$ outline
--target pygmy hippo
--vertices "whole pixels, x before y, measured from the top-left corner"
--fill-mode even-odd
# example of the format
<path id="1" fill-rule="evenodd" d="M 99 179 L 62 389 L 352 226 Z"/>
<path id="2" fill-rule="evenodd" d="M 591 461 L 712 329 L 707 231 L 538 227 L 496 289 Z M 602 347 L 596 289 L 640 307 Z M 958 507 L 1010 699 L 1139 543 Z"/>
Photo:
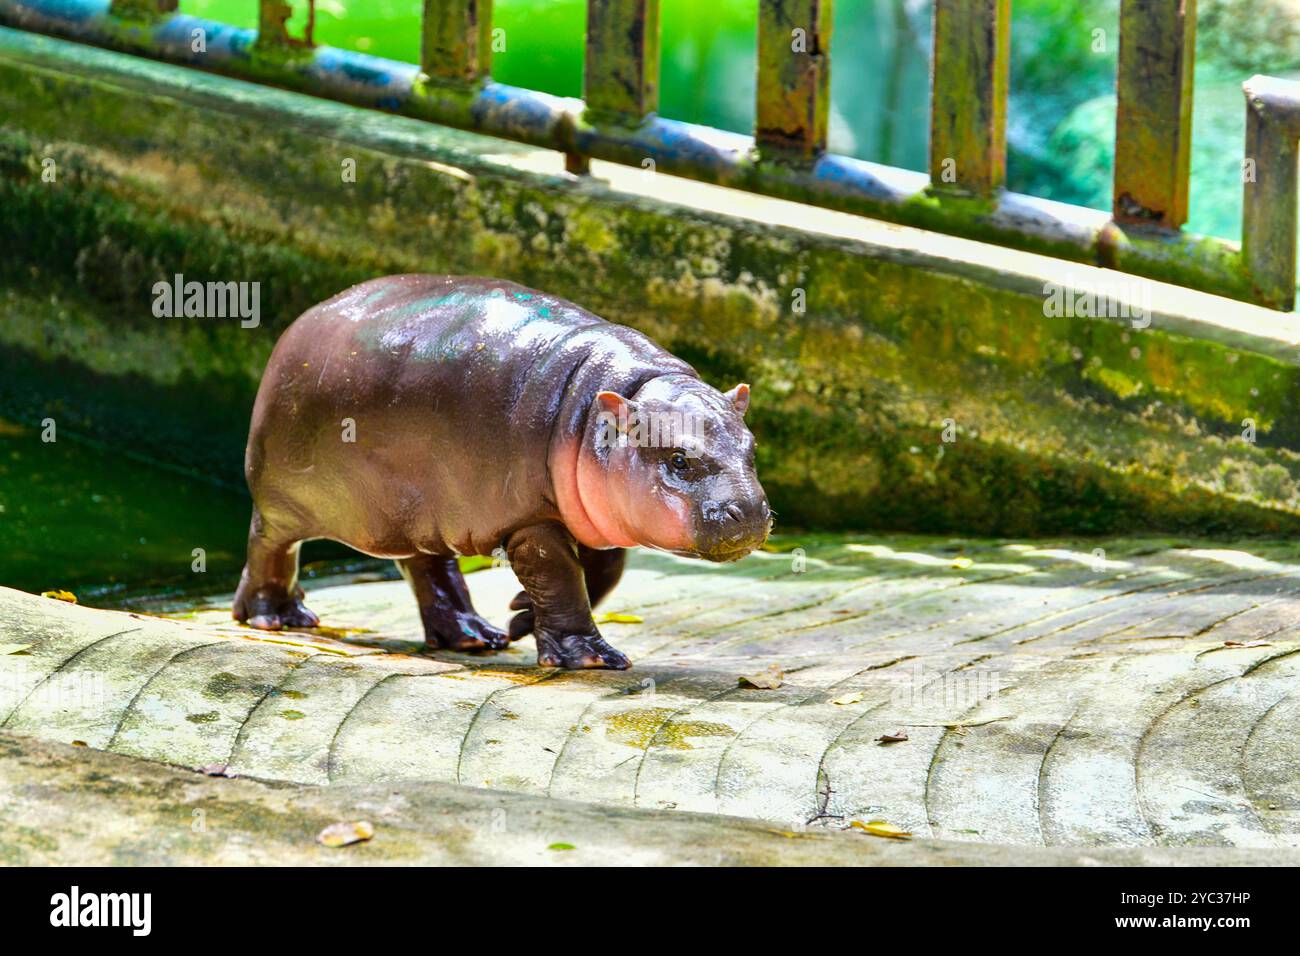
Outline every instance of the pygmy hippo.
<path id="1" fill-rule="evenodd" d="M 533 632 L 540 664 L 570 668 L 628 668 L 629 659 L 601 638 L 590 609 L 619 582 L 627 547 L 641 545 L 714 561 L 735 561 L 765 542 L 773 519 L 754 469 L 754 438 L 743 422 L 750 391 L 744 383 L 723 394 L 701 381 L 695 370 L 631 328 L 609 323 L 570 302 L 505 281 L 468 277 L 398 275 L 362 283 L 306 311 L 279 339 L 264 373 L 253 412 L 244 468 L 254 502 L 246 565 L 233 607 L 234 618 L 265 630 L 318 625 L 298 583 L 298 548 L 304 539 L 331 538 L 372 556 L 394 559 L 415 592 L 428 645 L 459 650 L 494 650 Z M 498 554 L 502 548 L 525 590 L 515 597 L 508 635 L 475 613 L 456 556 Z"/>

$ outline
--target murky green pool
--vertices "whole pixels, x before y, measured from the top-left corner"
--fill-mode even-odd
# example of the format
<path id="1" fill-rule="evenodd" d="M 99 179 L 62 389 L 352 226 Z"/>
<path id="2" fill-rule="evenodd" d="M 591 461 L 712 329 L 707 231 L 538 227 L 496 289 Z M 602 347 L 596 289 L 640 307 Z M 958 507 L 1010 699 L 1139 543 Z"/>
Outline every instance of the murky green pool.
<path id="1" fill-rule="evenodd" d="M 111 607 L 168 594 L 213 594 L 233 590 L 243 563 L 250 507 L 248 496 L 57 433 L 55 442 L 42 441 L 42 430 L 0 420 L 0 584 L 36 592 L 59 589 L 73 592 L 81 602 Z M 329 570 L 349 562 L 350 551 L 332 543 L 314 542 L 304 547 L 304 562 L 320 562 Z"/>
<path id="2" fill-rule="evenodd" d="M 242 563 L 249 508 L 247 499 L 230 491 L 57 434 L 54 442 L 43 441 L 41 430 L 0 421 L 0 583 L 28 590 L 66 589 L 100 604 L 146 586 L 167 589 L 223 590 L 236 579 Z M 204 572 L 191 569 L 201 557 Z"/>

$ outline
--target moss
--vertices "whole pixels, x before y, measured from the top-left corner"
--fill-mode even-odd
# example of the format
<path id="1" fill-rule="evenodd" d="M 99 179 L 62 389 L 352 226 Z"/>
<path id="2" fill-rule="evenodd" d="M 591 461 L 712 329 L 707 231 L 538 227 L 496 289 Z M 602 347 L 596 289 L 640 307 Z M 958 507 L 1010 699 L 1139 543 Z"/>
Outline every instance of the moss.
<path id="1" fill-rule="evenodd" d="M 784 526 L 1020 534 L 1128 530 L 1290 532 L 1300 521 L 1300 412 L 1297 368 L 1255 352 L 1104 320 L 1044 315 L 1042 298 L 822 237 L 602 194 L 599 188 L 503 167 L 488 158 L 516 147 L 432 128 L 416 141 L 397 120 L 266 90 L 255 105 L 233 102 L 229 81 L 197 76 L 192 100 L 141 97 L 126 84 L 32 65 L 0 55 L 0 204 L 0 276 L 11 286 L 9 311 L 30 319 L 0 326 L 0 384 L 0 413 L 23 422 L 55 410 L 75 430 L 237 486 L 248 411 L 274 337 L 303 309 L 356 281 L 394 271 L 494 273 L 565 296 L 650 335 L 692 363 L 716 386 L 751 382 L 760 474 Z M 148 310 L 148 286 L 174 274 L 261 282 L 264 298 L 260 328 L 156 320 Z M 40 159 L 48 153 L 60 163 L 57 189 L 40 180 Z M 357 182 L 342 183 L 338 170 L 344 158 L 357 160 Z M 1239 441 L 1245 418 L 1255 423 L 1256 444 Z M 973 219 L 988 211 L 968 200 Z"/>
<path id="2" fill-rule="evenodd" d="M 677 712 L 666 708 L 644 708 L 619 713 L 609 719 L 607 732 L 614 739 L 628 746 L 643 750 L 653 746 L 677 750 L 692 749 L 689 739 L 701 737 L 735 736 L 736 731 L 728 725 L 713 722 L 691 721 L 677 721 L 672 719 Z"/>
<path id="3" fill-rule="evenodd" d="M 39 860 L 43 854 L 51 854 L 59 850 L 59 841 L 35 828 L 11 824 L 4 828 L 5 839 L 0 842 L 0 864 L 11 866 L 32 866 L 32 853 L 36 854 L 35 859 Z"/>

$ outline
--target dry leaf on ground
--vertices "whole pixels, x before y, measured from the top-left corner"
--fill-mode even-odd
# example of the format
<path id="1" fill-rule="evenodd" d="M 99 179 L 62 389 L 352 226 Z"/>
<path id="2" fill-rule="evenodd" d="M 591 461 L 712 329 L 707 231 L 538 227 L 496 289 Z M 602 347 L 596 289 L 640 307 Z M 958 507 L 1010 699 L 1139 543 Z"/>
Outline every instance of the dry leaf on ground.
<path id="1" fill-rule="evenodd" d="M 198 772 L 211 777 L 235 778 L 237 775 L 229 771 L 227 765 L 223 763 L 213 763 L 196 768 Z"/>
<path id="2" fill-rule="evenodd" d="M 317 837 L 318 842 L 328 847 L 341 847 L 370 840 L 374 834 L 374 827 L 370 822 L 365 821 L 335 823 L 325 828 Z"/>
<path id="3" fill-rule="evenodd" d="M 605 612 L 595 619 L 595 623 L 600 624 L 616 623 L 619 624 L 638 624 L 643 623 L 643 618 L 634 614 L 618 612 Z"/>
<path id="4" fill-rule="evenodd" d="M 777 689 L 784 683 L 784 672 L 778 664 L 769 664 L 765 670 L 753 674 L 740 676 L 737 681 L 741 684 L 747 684 L 758 689 Z"/>
<path id="5" fill-rule="evenodd" d="M 906 840 L 912 838 L 912 833 L 901 829 L 885 821 L 871 821 L 864 823 L 856 820 L 851 822 L 851 826 L 872 835 L 884 838 Z"/>

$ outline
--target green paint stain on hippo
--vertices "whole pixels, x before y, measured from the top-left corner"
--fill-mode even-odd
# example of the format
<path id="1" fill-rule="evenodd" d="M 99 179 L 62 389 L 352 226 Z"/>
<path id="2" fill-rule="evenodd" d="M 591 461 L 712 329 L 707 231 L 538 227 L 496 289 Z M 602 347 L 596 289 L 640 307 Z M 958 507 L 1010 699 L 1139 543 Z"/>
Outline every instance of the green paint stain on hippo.
<path id="1" fill-rule="evenodd" d="M 389 311 L 388 315 L 395 318 L 401 318 L 419 315 L 446 305 L 475 305 L 475 300 L 460 291 L 436 296 L 419 298 Z"/>

